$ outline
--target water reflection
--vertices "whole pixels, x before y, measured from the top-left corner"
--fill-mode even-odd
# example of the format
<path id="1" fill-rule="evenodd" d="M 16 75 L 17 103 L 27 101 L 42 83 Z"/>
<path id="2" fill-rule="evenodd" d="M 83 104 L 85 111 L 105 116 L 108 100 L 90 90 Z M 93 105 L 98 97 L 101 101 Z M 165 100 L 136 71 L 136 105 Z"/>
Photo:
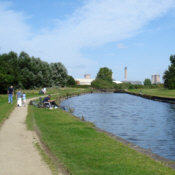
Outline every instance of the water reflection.
<path id="1" fill-rule="evenodd" d="M 71 98 L 63 101 L 61 105 L 66 107 L 67 110 L 69 106 L 75 108 L 74 115 L 79 117 L 84 116 L 85 120 L 91 121 L 98 127 L 111 133 L 119 136 L 144 148 L 151 149 L 155 153 L 167 158 L 171 160 L 175 160 L 175 105 L 171 104 L 153 101 L 145 99 L 135 96 L 124 94 L 104 93 L 106 94 L 89 94 Z"/>

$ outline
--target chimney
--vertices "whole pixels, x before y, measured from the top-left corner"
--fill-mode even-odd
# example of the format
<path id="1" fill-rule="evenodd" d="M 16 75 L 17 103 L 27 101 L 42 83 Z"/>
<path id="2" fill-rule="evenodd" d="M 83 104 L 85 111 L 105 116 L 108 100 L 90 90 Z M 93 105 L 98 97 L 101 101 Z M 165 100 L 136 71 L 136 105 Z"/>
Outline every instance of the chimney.
<path id="1" fill-rule="evenodd" d="M 125 67 L 124 72 L 124 78 L 126 82 L 127 80 L 127 67 Z"/>

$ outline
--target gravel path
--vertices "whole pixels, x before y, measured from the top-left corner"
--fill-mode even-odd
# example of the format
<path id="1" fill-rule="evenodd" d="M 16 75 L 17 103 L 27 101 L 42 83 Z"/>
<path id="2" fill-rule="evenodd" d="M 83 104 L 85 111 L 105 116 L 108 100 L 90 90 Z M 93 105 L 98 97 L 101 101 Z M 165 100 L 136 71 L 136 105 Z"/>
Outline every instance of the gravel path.
<path id="1" fill-rule="evenodd" d="M 34 132 L 28 131 L 26 128 L 25 119 L 26 121 L 27 111 L 27 107 L 16 107 L 12 113 L 10 114 L 9 119 L 7 119 L 0 129 L 0 175 L 50 175 L 52 174 L 50 170 L 46 164 L 42 161 L 42 159 L 37 150 L 34 146 L 34 143 L 37 141 Z"/>

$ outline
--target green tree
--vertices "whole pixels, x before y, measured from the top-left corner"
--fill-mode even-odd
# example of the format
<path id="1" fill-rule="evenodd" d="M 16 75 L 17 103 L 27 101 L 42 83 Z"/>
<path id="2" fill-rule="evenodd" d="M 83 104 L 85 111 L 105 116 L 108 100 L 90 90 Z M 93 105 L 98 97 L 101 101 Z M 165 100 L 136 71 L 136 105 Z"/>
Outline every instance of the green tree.
<path id="1" fill-rule="evenodd" d="M 171 65 L 167 68 L 169 69 L 165 71 L 164 74 L 163 78 L 164 80 L 164 87 L 168 88 L 169 89 L 175 89 L 175 55 L 171 55 L 170 58 Z"/>
<path id="2" fill-rule="evenodd" d="M 144 85 L 147 86 L 151 86 L 151 80 L 147 78 L 144 80 Z"/>
<path id="3" fill-rule="evenodd" d="M 16 88 L 21 88 L 30 89 L 43 87 L 60 86 L 65 86 L 67 82 L 68 78 L 67 71 L 63 64 L 61 63 L 55 63 L 47 64 L 49 63 L 43 61 L 39 58 L 31 57 L 26 53 L 22 51 L 19 55 L 19 57 L 15 52 L 11 52 L 0 55 L 0 93 L 6 93 L 9 86 L 12 85 Z"/>
<path id="4" fill-rule="evenodd" d="M 76 83 L 73 77 L 72 76 L 68 76 L 67 85 L 68 86 L 76 85 Z"/>
<path id="5" fill-rule="evenodd" d="M 67 81 L 67 77 L 68 77 L 67 73 L 67 69 L 65 68 L 63 64 L 58 62 L 59 63 L 51 63 L 51 74 L 52 86 L 60 86 L 62 87 L 66 85 Z"/>
<path id="6" fill-rule="evenodd" d="M 0 93 L 5 93 L 7 92 L 7 88 L 11 85 L 12 85 L 16 86 L 19 80 L 19 75 L 18 71 L 19 73 L 18 66 L 18 58 L 16 53 L 11 51 L 11 52 L 7 53 L 9 54 L 4 54 L 0 55 Z"/>
<path id="7" fill-rule="evenodd" d="M 113 89 L 115 85 L 116 84 L 112 82 L 112 70 L 106 67 L 102 67 L 104 68 L 100 68 L 99 72 L 97 74 L 96 78 L 91 84 L 92 87 L 99 89 Z"/>
<path id="8" fill-rule="evenodd" d="M 103 67 L 102 69 L 101 67 L 97 75 L 96 79 L 105 80 L 111 82 L 112 82 L 112 70 L 106 67 Z"/>

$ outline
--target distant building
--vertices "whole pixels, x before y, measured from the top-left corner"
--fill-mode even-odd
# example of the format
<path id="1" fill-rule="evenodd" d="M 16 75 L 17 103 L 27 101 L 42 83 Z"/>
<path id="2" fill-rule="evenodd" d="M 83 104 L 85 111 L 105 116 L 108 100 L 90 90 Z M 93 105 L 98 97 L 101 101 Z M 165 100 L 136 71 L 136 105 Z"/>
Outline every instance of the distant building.
<path id="1" fill-rule="evenodd" d="M 113 82 L 117 84 L 121 84 L 123 82 L 115 80 Z"/>
<path id="2" fill-rule="evenodd" d="M 156 74 L 154 75 L 152 75 L 151 82 L 153 84 L 160 84 L 160 75 Z"/>
<path id="3" fill-rule="evenodd" d="M 91 82 L 95 79 L 91 79 L 91 78 L 90 74 L 86 74 L 85 73 L 84 78 L 80 79 L 80 78 L 75 79 L 76 83 L 79 85 L 91 85 Z"/>

